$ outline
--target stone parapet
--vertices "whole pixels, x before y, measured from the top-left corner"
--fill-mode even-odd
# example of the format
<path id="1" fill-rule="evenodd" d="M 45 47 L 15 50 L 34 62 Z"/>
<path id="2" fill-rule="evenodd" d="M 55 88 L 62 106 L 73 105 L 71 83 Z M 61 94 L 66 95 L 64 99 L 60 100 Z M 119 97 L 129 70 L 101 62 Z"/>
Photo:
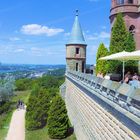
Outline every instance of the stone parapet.
<path id="1" fill-rule="evenodd" d="M 68 114 L 73 125 L 75 130 L 76 135 L 78 140 L 105 140 L 103 139 L 110 140 L 139 140 L 140 138 L 140 118 L 128 110 L 124 109 L 126 108 L 122 106 L 118 103 L 118 100 L 112 100 L 111 98 L 107 98 L 107 97 L 104 92 L 100 92 L 101 87 L 99 88 L 94 88 L 99 86 L 102 82 L 98 82 L 94 87 L 91 82 L 93 82 L 93 76 L 85 74 L 73 72 L 67 72 L 66 77 L 66 96 L 65 100 L 68 111 Z M 119 90 L 120 92 L 124 92 L 120 89 Z M 102 85 L 107 86 L 105 83 Z"/>

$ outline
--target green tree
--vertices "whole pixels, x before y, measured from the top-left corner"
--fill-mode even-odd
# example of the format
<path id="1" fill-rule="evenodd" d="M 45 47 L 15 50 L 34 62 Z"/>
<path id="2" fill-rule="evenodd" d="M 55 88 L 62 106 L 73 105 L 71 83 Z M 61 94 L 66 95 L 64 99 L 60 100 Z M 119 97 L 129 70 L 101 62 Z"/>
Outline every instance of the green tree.
<path id="1" fill-rule="evenodd" d="M 27 106 L 26 119 L 26 128 L 29 130 L 33 130 L 41 128 L 45 126 L 47 122 L 48 112 L 50 105 L 50 97 L 49 92 L 45 89 L 39 89 L 37 86 L 32 92 L 30 98 L 29 97 L 29 102 Z"/>
<path id="2" fill-rule="evenodd" d="M 20 79 L 16 80 L 15 84 L 16 88 L 16 90 L 21 91 L 27 90 L 31 88 L 31 86 L 32 82 L 31 84 L 32 80 L 31 79 L 23 78 L 25 79 Z"/>
<path id="3" fill-rule="evenodd" d="M 126 28 L 126 26 L 121 13 L 117 15 L 116 20 L 112 29 L 112 32 L 110 46 L 110 52 L 111 54 L 125 50 L 127 48 L 126 43 L 127 38 L 128 34 L 128 32 Z"/>
<path id="4" fill-rule="evenodd" d="M 52 98 L 55 97 L 59 90 L 59 87 L 63 81 L 64 78 L 62 77 L 46 76 L 41 77 L 43 78 L 39 78 L 32 81 L 32 91 L 28 101 L 27 107 L 26 118 L 26 128 L 29 130 L 33 130 L 43 128 L 47 123 L 48 111 L 50 107 Z"/>
<path id="5" fill-rule="evenodd" d="M 50 106 L 48 121 L 48 133 L 50 138 L 57 139 L 62 139 L 66 137 L 67 137 L 68 129 L 70 127 L 69 124 L 69 120 L 67 114 L 67 112 L 64 101 L 62 99 L 60 96 L 55 96 L 57 97 L 53 98 L 51 108 Z"/>
<path id="6" fill-rule="evenodd" d="M 110 54 L 113 54 L 119 52 L 126 51 L 130 52 L 135 50 L 135 42 L 133 37 L 132 34 L 129 33 L 127 29 L 124 21 L 123 18 L 122 14 L 120 14 L 122 13 L 118 14 L 116 20 L 112 29 L 112 32 L 110 46 Z M 112 72 L 117 72 L 121 70 L 122 66 L 122 62 L 118 61 L 110 61 L 109 66 L 109 71 Z"/>
<path id="7" fill-rule="evenodd" d="M 133 33 L 129 33 L 128 31 L 128 36 L 126 42 L 126 47 L 127 45 L 126 50 L 129 52 L 135 51 L 136 47 L 135 48 L 136 44 L 134 38 L 132 34 Z M 131 71 L 133 73 L 138 72 L 138 61 L 127 61 L 125 67 L 125 71 L 128 72 L 126 71 Z"/>
<path id="8" fill-rule="evenodd" d="M 100 58 L 108 55 L 108 50 L 104 45 L 102 42 L 99 47 L 97 52 L 96 63 L 96 73 L 97 75 L 100 71 L 104 76 L 107 72 L 108 70 L 108 65 L 107 61 L 103 61 L 98 59 Z"/>
<path id="9" fill-rule="evenodd" d="M 126 48 L 124 49 L 129 52 L 135 51 L 136 47 L 136 44 L 133 36 L 132 33 L 128 32 L 128 34 L 125 44 Z"/>

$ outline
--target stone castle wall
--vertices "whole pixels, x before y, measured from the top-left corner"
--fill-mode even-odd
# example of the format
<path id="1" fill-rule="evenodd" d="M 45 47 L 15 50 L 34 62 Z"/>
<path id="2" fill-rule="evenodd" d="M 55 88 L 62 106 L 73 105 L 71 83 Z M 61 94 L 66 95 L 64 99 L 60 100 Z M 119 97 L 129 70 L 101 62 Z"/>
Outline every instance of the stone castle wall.
<path id="1" fill-rule="evenodd" d="M 86 47 L 81 45 L 67 45 L 66 50 L 66 57 L 69 58 L 84 58 L 85 60 L 86 56 Z M 79 55 L 76 55 L 76 48 L 79 48 L 80 50 L 80 51 Z"/>
<path id="2" fill-rule="evenodd" d="M 68 114 L 72 124 L 74 127 L 75 133 L 78 140 L 139 140 L 139 138 L 127 127 L 114 116 L 110 113 L 110 109 L 106 109 L 100 105 L 100 103 L 105 105 L 106 106 L 103 102 L 97 103 L 98 99 L 94 100 L 95 96 L 94 98 L 90 96 L 86 93 L 87 91 L 78 86 L 75 82 L 68 78 L 66 78 L 66 91 L 65 100 L 68 111 Z"/>
<path id="3" fill-rule="evenodd" d="M 78 71 L 82 72 L 83 68 L 85 72 L 86 58 L 86 46 L 84 45 L 67 45 L 66 48 L 66 61 L 68 69 L 72 70 L 76 70 L 76 63 L 78 63 Z M 79 48 L 79 54 L 76 54 L 76 48 Z M 82 65 L 84 64 L 84 69 Z"/>
<path id="4" fill-rule="evenodd" d="M 69 66 L 69 69 L 75 71 L 76 69 L 76 63 L 78 63 L 78 68 L 81 73 L 82 71 L 82 63 L 84 62 L 85 65 L 86 63 L 86 61 L 85 60 L 81 60 L 80 58 L 80 60 L 70 59 L 65 61 L 67 61 L 66 64 L 67 62 L 67 66 Z"/>

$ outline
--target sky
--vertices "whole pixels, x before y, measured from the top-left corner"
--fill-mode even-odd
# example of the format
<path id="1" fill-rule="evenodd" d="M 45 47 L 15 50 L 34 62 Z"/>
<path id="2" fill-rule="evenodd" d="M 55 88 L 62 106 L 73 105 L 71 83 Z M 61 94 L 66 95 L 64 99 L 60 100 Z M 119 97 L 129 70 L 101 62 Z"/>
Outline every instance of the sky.
<path id="1" fill-rule="evenodd" d="M 109 22 L 110 7 L 111 3 L 110 0 L 1 0 L 0 9 L 0 63 L 25 64 L 66 64 L 65 59 L 66 55 L 65 48 L 65 44 L 68 42 L 75 17 L 75 10 L 78 9 L 79 11 L 79 20 L 81 24 L 87 44 L 88 44 L 87 51 L 87 64 L 96 64 L 96 54 L 98 47 L 100 43 L 104 43 L 107 48 L 109 46 L 110 32 L 110 20 Z"/>

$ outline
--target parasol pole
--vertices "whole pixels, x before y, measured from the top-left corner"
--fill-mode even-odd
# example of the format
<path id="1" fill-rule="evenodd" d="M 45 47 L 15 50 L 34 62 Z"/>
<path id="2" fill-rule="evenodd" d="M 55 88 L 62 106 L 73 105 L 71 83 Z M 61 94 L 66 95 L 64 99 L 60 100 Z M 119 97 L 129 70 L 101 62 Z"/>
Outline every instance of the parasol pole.
<path id="1" fill-rule="evenodd" d="M 123 76 L 123 80 L 124 82 L 125 74 L 125 61 L 123 61 L 123 72 L 122 70 Z"/>

